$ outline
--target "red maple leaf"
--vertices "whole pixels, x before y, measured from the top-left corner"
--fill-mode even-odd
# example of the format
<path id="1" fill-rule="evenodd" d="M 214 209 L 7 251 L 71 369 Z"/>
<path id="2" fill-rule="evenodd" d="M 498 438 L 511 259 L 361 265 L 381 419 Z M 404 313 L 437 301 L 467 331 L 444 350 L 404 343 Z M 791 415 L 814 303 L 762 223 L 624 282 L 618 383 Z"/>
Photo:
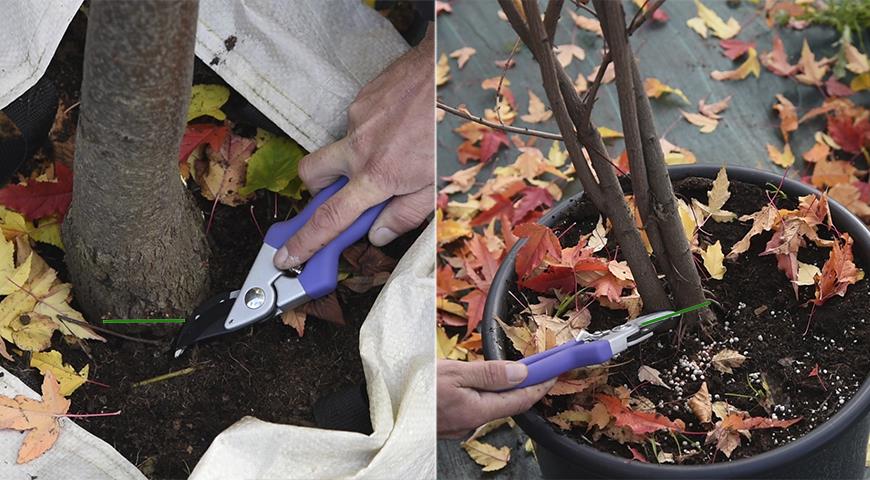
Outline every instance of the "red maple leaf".
<path id="1" fill-rule="evenodd" d="M 517 237 L 526 238 L 526 242 L 518 252 L 515 266 L 517 275 L 521 279 L 528 277 L 544 260 L 548 255 L 553 258 L 560 259 L 562 249 L 558 239 L 549 227 L 533 223 L 525 223 L 515 227 L 513 232 Z"/>
<path id="2" fill-rule="evenodd" d="M 660 430 L 669 430 L 681 432 L 685 430 L 685 425 L 683 421 L 679 419 L 673 421 L 660 414 L 652 412 L 645 412 L 635 411 L 624 405 L 620 399 L 609 395 L 599 394 L 595 397 L 607 408 L 609 414 L 615 419 L 616 426 L 621 426 L 628 427 L 631 431 L 637 435 L 645 435 L 652 432 Z"/>
<path id="3" fill-rule="evenodd" d="M 485 163 L 492 159 L 502 145 L 510 147 L 510 142 L 505 132 L 493 129 L 485 133 L 484 134 L 480 142 L 480 160 Z"/>
<path id="4" fill-rule="evenodd" d="M 755 47 L 755 42 L 748 42 L 736 39 L 726 39 L 720 41 L 720 46 L 722 49 L 724 55 L 733 61 L 740 57 L 749 51 L 749 49 Z"/>
<path id="5" fill-rule="evenodd" d="M 456 277 L 456 275 L 451 267 L 445 264 L 440 267 L 437 271 L 436 279 L 437 291 L 438 295 L 447 295 L 470 288 L 472 285 L 465 281 Z"/>
<path id="6" fill-rule="evenodd" d="M 567 293 L 575 291 L 576 282 L 573 268 L 561 265 L 550 265 L 547 269 L 531 278 L 518 281 L 519 286 L 523 288 L 527 288 L 540 293 L 546 293 L 552 290 L 557 290 L 563 293 Z"/>
<path id="7" fill-rule="evenodd" d="M 506 215 L 515 219 L 513 203 L 510 199 L 501 194 L 494 194 L 490 197 L 496 202 L 493 206 L 474 217 L 470 224 L 473 226 L 487 225 L 492 219 L 502 215 Z"/>
<path id="8" fill-rule="evenodd" d="M 55 182 L 42 182 L 31 180 L 25 185 L 9 185 L 0 190 L 0 204 L 21 213 L 28 219 L 34 221 L 56 213 L 62 220 L 68 210 L 72 199 L 73 173 L 71 169 L 62 163 L 55 161 Z"/>
<path id="9" fill-rule="evenodd" d="M 866 117 L 857 121 L 845 114 L 833 116 L 828 116 L 827 130 L 830 135 L 841 147 L 844 151 L 855 154 L 860 153 L 862 147 L 870 141 L 870 121 Z"/>
<path id="10" fill-rule="evenodd" d="M 846 97 L 850 96 L 854 93 L 849 86 L 839 81 L 832 75 L 825 83 L 825 88 L 829 96 L 838 97 Z"/>
<path id="11" fill-rule="evenodd" d="M 448 14 L 452 13 L 452 6 L 448 2 L 436 0 L 435 3 L 436 16 L 442 13 L 446 13 Z"/>
<path id="12" fill-rule="evenodd" d="M 470 292 L 461 298 L 460 301 L 467 304 L 467 308 L 466 310 L 468 319 L 467 324 L 467 332 L 469 334 L 475 330 L 482 318 L 484 308 L 487 294 L 479 289 L 475 289 Z"/>
<path id="13" fill-rule="evenodd" d="M 513 218 L 513 223 L 523 223 L 531 221 L 527 216 L 532 212 L 543 206 L 545 209 L 551 207 L 555 201 L 549 191 L 543 188 L 535 187 L 529 187 L 521 192 L 522 196 L 514 211 Z"/>
<path id="14" fill-rule="evenodd" d="M 226 125 L 203 124 L 188 125 L 182 138 L 179 156 L 179 162 L 185 162 L 193 151 L 202 144 L 208 143 L 213 151 L 218 151 L 222 146 L 229 131 Z"/>

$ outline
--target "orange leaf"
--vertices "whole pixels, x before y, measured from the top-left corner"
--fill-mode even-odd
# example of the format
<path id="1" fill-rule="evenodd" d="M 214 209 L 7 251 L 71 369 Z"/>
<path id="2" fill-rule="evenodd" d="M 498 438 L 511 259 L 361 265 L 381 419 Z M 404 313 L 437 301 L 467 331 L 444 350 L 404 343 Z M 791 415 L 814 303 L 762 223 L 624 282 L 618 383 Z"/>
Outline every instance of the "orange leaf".
<path id="1" fill-rule="evenodd" d="M 818 282 L 813 303 L 817 305 L 822 305 L 829 299 L 836 295 L 844 296 L 848 286 L 855 283 L 863 277 L 863 272 L 856 267 L 853 261 L 852 245 L 853 241 L 847 232 L 842 233 L 843 245 L 838 241 L 834 242 L 828 259 L 823 266 L 821 276 Z"/>
<path id="2" fill-rule="evenodd" d="M 685 425 L 682 420 L 678 419 L 673 421 L 662 415 L 651 412 L 643 412 L 635 411 L 624 405 L 620 399 L 609 395 L 599 394 L 595 397 L 604 404 L 611 416 L 615 418 L 616 422 L 616 426 L 621 426 L 628 427 L 634 433 L 638 435 L 643 435 L 660 430 L 685 431 Z"/>
<path id="3" fill-rule="evenodd" d="M 18 453 L 17 464 L 26 463 L 40 456 L 53 445 L 59 436 L 60 430 L 58 423 L 59 417 L 67 413 L 71 402 L 60 394 L 60 385 L 49 370 L 45 375 L 42 387 L 42 399 L 38 401 L 22 395 L 12 398 L 0 396 L 0 428 L 7 428 L 27 432 Z"/>
<path id="4" fill-rule="evenodd" d="M 547 255 L 557 259 L 560 258 L 562 250 L 558 239 L 552 231 L 547 227 L 534 223 L 527 223 L 516 226 L 513 231 L 516 236 L 527 239 L 525 243 L 519 250 L 515 267 L 518 277 L 521 279 L 528 277 L 543 261 Z"/>

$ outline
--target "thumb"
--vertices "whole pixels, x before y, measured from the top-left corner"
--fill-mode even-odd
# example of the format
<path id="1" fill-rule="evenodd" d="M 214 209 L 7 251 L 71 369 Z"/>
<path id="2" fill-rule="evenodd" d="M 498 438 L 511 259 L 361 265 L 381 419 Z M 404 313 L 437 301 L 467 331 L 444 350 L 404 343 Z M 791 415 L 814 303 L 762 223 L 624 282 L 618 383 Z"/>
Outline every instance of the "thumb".
<path id="1" fill-rule="evenodd" d="M 460 386 L 472 388 L 477 390 L 492 391 L 498 391 L 510 388 L 522 382 L 528 374 L 528 370 L 526 365 L 517 362 L 503 361 L 481 361 L 477 362 L 469 362 L 468 367 L 460 380 Z"/>
<path id="2" fill-rule="evenodd" d="M 369 231 L 369 241 L 376 246 L 383 246 L 391 242 L 400 235 L 412 230 L 420 225 L 433 210 L 434 200 L 434 186 L 430 185 L 418 191 L 405 195 L 394 197 L 387 205 L 375 221 Z"/>

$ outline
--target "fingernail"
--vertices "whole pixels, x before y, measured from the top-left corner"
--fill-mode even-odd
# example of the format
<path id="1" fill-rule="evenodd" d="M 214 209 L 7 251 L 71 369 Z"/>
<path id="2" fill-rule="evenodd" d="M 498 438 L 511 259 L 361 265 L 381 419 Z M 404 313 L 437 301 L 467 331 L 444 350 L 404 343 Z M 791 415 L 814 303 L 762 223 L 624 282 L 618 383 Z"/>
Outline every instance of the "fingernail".
<path id="1" fill-rule="evenodd" d="M 370 236 L 370 240 L 373 245 L 378 246 L 383 246 L 389 243 L 399 236 L 397 233 L 391 229 L 387 227 L 378 227 Z"/>
<path id="2" fill-rule="evenodd" d="M 276 267 L 284 270 L 296 267 L 300 264 L 299 257 L 290 255 L 286 247 L 281 247 L 275 255 L 273 261 Z"/>
<path id="3" fill-rule="evenodd" d="M 506 376 L 508 382 L 513 384 L 517 384 L 523 381 L 527 376 L 527 369 L 526 365 L 519 363 L 513 362 L 515 363 L 510 363 L 505 366 L 505 370 Z"/>

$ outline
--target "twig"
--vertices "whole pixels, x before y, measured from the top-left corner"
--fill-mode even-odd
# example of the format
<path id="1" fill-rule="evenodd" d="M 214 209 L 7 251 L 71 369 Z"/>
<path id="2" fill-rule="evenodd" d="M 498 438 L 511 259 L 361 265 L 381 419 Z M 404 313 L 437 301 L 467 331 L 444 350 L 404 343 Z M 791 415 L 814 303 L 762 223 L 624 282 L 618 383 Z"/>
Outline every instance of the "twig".
<path id="1" fill-rule="evenodd" d="M 542 131 L 534 130 L 523 127 L 518 127 L 503 125 L 493 122 L 487 120 L 450 106 L 438 101 L 435 106 L 441 109 L 456 116 L 490 127 L 514 133 L 529 135 L 549 139 L 563 141 L 562 136 L 557 134 Z"/>
<path id="2" fill-rule="evenodd" d="M 500 103 L 503 97 L 501 91 L 506 74 L 510 63 L 518 50 L 521 40 L 518 38 L 513 46 L 509 56 L 505 63 L 505 66 L 503 67 L 501 76 L 500 76 L 496 91 L 496 100 L 495 111 L 500 125 L 505 126 L 503 120 L 502 122 Z"/>
<path id="3" fill-rule="evenodd" d="M 181 376 L 187 375 L 197 370 L 199 367 L 187 367 L 187 368 L 153 377 L 133 384 L 132 387 L 137 387 L 159 382 L 167 380 Z"/>
<path id="4" fill-rule="evenodd" d="M 251 205 L 250 210 L 251 216 L 254 223 L 262 239 L 263 237 L 264 239 L 264 234 L 258 222 L 254 213 L 254 205 Z"/>
<path id="5" fill-rule="evenodd" d="M 142 337 L 135 337 L 127 335 L 102 327 L 74 319 L 62 314 L 57 314 L 58 318 L 63 322 L 67 322 L 88 328 L 110 335 L 118 337 L 126 340 L 158 346 L 163 345 L 163 342 L 155 340 L 140 338 Z"/>
<path id="6" fill-rule="evenodd" d="M 113 412 L 98 413 L 86 414 L 60 414 L 54 415 L 54 417 L 77 418 L 103 417 L 112 416 L 116 416 L 121 414 L 121 410 Z"/>

